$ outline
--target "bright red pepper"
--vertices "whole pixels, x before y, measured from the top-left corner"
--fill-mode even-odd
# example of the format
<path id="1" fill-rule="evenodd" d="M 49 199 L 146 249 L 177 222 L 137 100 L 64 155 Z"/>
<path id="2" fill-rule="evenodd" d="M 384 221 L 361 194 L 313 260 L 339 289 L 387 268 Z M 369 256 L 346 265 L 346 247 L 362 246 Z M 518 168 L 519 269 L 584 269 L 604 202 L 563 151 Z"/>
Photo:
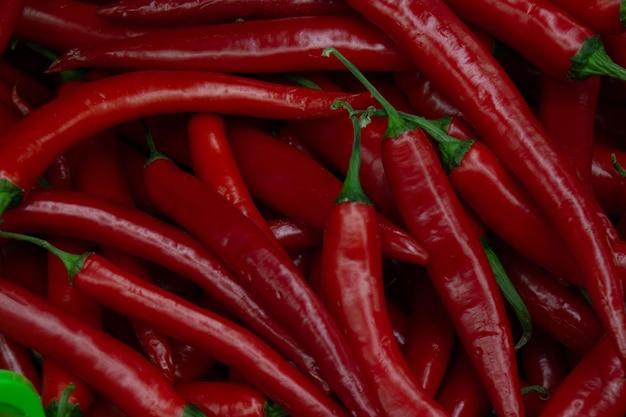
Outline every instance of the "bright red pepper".
<path id="1" fill-rule="evenodd" d="M 359 16 L 303 16 L 289 18 L 235 22 L 213 25 L 190 26 L 162 29 L 158 32 L 111 42 L 102 43 L 88 48 L 74 48 L 61 56 L 48 68 L 47 72 L 58 72 L 77 68 L 150 69 L 200 70 L 233 73 L 249 73 L 252 67 L 256 73 L 276 73 L 305 70 L 341 70 L 342 68 L 336 61 L 328 60 L 321 56 L 321 51 L 330 44 L 343 49 L 353 62 L 364 70 L 388 71 L 412 69 L 413 65 L 400 53 L 394 43 L 376 27 Z"/>
<path id="2" fill-rule="evenodd" d="M 582 22 L 598 33 L 601 34 L 620 33 L 626 30 L 625 24 L 626 18 L 626 6 L 622 0 L 549 0 L 553 3 L 564 10 L 578 20 Z"/>
<path id="3" fill-rule="evenodd" d="M 269 399 L 259 390 L 250 386 L 238 383 L 214 381 L 203 381 L 177 384 L 176 389 L 179 394 L 188 401 L 195 404 L 201 409 L 216 415 L 246 417 L 280 417 L 287 416 L 286 412 Z"/>
<path id="4" fill-rule="evenodd" d="M 114 402 L 130 416 L 170 416 L 175 417 L 204 415 L 196 408 L 186 404 L 176 393 L 171 384 L 140 354 L 122 343 L 48 303 L 43 299 L 5 280 L 0 280 L 0 331 L 17 341 L 53 359 L 78 376 L 99 392 Z"/>
<path id="5" fill-rule="evenodd" d="M 100 198 L 82 193 L 60 192 L 38 192 L 33 194 L 23 206 L 5 213 L 3 226 L 5 230 L 62 234 L 90 240 L 103 245 L 114 246 L 125 252 L 157 263 L 190 279 L 212 296 L 296 364 L 300 368 L 323 386 L 325 382 L 320 378 L 315 362 L 293 338 L 268 314 L 266 310 L 219 260 L 199 242 L 181 230 L 138 210 L 130 209 Z"/>
<path id="6" fill-rule="evenodd" d="M 312 158 L 258 128 L 238 124 L 229 126 L 228 131 L 229 141 L 244 180 L 254 198 L 293 219 L 321 231 L 324 227 L 336 196 L 341 188 L 341 181 Z M 383 254 L 392 259 L 422 264 L 427 262 L 428 254 L 421 245 L 403 229 L 383 216 L 379 214 L 379 225 L 381 232 Z"/>
<path id="7" fill-rule="evenodd" d="M 309 227 L 304 226 L 288 218 L 268 219 L 267 225 L 274 236 L 288 253 L 296 253 L 313 247 L 322 242 L 322 235 L 319 230 Z"/>
<path id="8" fill-rule="evenodd" d="M 384 294 L 383 277 L 383 260 L 376 211 L 362 189 L 359 180 L 360 150 L 360 132 L 359 121 L 355 119 L 355 138 L 354 150 L 351 156 L 347 176 L 331 210 L 325 227 L 322 248 L 322 280 L 321 287 L 325 304 L 345 334 L 366 378 L 380 401 L 385 416 L 405 416 L 409 415 L 432 416 L 446 416 L 443 411 L 422 388 L 408 367 L 394 336 Z"/>
<path id="9" fill-rule="evenodd" d="M 29 121 L 17 124 L 2 137 L 0 149 L 0 212 L 8 206 L 18 204 L 45 169 L 56 156 L 83 139 L 122 122 L 160 113 L 172 113 L 190 111 L 215 111 L 270 118 L 295 118 L 331 116 L 336 113 L 330 106 L 335 99 L 356 100 L 355 105 L 359 106 L 370 100 L 369 94 L 346 95 L 317 91 L 299 87 L 290 87 L 219 73 L 175 71 L 138 71 L 105 78 L 88 83 L 56 99 L 29 115 Z"/>
<path id="10" fill-rule="evenodd" d="M 71 278 L 73 284 L 103 305 L 124 315 L 157 327 L 173 338 L 198 346 L 226 365 L 236 368 L 269 397 L 273 399 L 293 415 L 312 416 L 326 415 L 339 417 L 348 415 L 341 405 L 317 387 L 281 355 L 248 330 L 222 317 L 128 273 L 96 254 L 75 255 L 66 253 L 61 255 L 75 271 Z M 136 394 L 145 396 L 143 391 Z M 154 400 L 146 396 L 149 402 Z"/>
<path id="11" fill-rule="evenodd" d="M 342 0 L 247 0 L 169 0 L 157 3 L 146 0 L 118 0 L 99 6 L 96 11 L 97 15 L 109 19 L 145 25 L 167 26 L 172 25 L 186 25 L 234 21 L 238 19 L 252 20 L 282 17 L 354 14 L 353 10 Z"/>
<path id="12" fill-rule="evenodd" d="M 379 409 L 372 397 L 355 360 L 351 355 L 346 341 L 328 312 L 306 283 L 302 275 L 285 252 L 279 249 L 259 228 L 200 179 L 183 171 L 170 160 L 158 156 L 151 158 L 145 169 L 145 181 L 149 196 L 167 217 L 194 235 L 209 248 L 216 253 L 277 320 L 281 322 L 295 338 L 305 345 L 318 365 L 320 372 L 331 388 L 351 411 L 361 416 L 376 415 Z"/>
<path id="13" fill-rule="evenodd" d="M 419 70 L 460 109 L 481 137 L 504 163 L 521 181 L 558 229 L 577 263 L 592 302 L 597 309 L 601 321 L 622 359 L 626 363 L 626 312 L 621 280 L 604 227 L 597 218 L 595 208 L 569 166 L 551 143 L 547 135 L 517 89 L 492 55 L 481 45 L 457 16 L 440 0 L 425 0 L 399 4 L 390 0 L 349 0 L 350 4 L 385 31 L 413 60 Z"/>
<path id="14" fill-rule="evenodd" d="M 626 376 L 622 362 L 614 350 L 611 341 L 606 337 L 602 337 L 598 342 L 580 361 L 568 374 L 548 401 L 540 417 L 564 417 L 587 416 L 622 417 L 626 412 L 626 385 L 623 380 Z"/>
<path id="15" fill-rule="evenodd" d="M 606 53 L 599 35 L 579 22 L 547 0 L 499 1 L 482 0 L 470 3 L 462 0 L 444 0 L 462 20 L 485 30 L 504 43 L 511 47 L 544 72 L 560 79 L 571 79 L 578 80 L 594 75 L 607 75 L 621 79 L 626 79 L 626 70 L 615 64 Z"/>

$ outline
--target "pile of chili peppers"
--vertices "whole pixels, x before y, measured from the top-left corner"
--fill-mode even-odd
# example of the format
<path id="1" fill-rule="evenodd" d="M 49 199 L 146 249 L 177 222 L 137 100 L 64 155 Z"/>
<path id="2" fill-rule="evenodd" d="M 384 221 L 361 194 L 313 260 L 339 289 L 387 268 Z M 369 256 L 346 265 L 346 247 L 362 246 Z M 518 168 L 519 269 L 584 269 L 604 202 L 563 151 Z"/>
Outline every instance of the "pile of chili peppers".
<path id="1" fill-rule="evenodd" d="M 48 416 L 122 417 L 279 416 L 308 417 L 626 417 L 626 143 L 626 2 L 619 0 L 298 0 L 3 0 L 0 11 L 0 367 L 26 375 L 38 392 Z"/>

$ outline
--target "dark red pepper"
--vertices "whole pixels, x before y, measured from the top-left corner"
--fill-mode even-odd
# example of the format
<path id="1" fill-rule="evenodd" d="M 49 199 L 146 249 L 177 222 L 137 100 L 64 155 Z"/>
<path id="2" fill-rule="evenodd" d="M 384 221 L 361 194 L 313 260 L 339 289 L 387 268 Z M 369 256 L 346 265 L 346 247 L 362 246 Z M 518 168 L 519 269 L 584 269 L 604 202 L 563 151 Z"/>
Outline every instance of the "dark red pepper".
<path id="1" fill-rule="evenodd" d="M 3 54 L 13 34 L 15 28 L 22 13 L 24 0 L 5 0 L 0 7 L 0 54 Z"/>
<path id="2" fill-rule="evenodd" d="M 252 67 L 256 73 L 280 73 L 305 70 L 342 70 L 341 66 L 335 61 L 324 59 L 320 52 L 330 44 L 343 49 L 353 62 L 364 70 L 387 71 L 412 69 L 413 65 L 404 57 L 384 33 L 360 16 L 304 16 L 280 19 L 255 20 L 214 25 L 190 26 L 162 29 L 154 33 L 100 44 L 86 48 L 74 48 L 62 55 L 48 68 L 47 72 L 59 72 L 75 68 L 151 69 L 201 70 L 234 73 L 249 73 Z"/>
<path id="3" fill-rule="evenodd" d="M 550 0 L 550 2 L 560 7 L 575 18 L 600 34 L 607 34 L 624 32 L 626 29 L 625 25 L 626 17 L 626 4 L 621 0 L 578 0 L 574 1 L 566 0 Z"/>
<path id="4" fill-rule="evenodd" d="M 388 0 L 348 0 L 352 6 L 385 31 L 411 58 L 421 72 L 460 109 L 481 137 L 512 172 L 517 176 L 558 229 L 577 263 L 586 288 L 604 327 L 622 358 L 626 364 L 626 312 L 620 276 L 606 234 L 606 230 L 597 217 L 595 208 L 571 169 L 554 146 L 515 86 L 490 53 L 471 33 L 460 19 L 440 0 L 425 0 L 407 3 L 399 3 Z"/>

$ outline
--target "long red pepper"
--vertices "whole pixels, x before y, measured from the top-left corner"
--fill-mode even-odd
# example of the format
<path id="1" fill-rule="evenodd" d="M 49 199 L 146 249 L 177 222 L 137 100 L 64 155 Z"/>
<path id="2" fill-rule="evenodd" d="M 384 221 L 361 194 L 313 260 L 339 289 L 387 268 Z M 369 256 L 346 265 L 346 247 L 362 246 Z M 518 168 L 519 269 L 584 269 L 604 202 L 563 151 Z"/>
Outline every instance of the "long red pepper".
<path id="1" fill-rule="evenodd" d="M 172 385 L 139 353 L 108 335 L 88 325 L 71 315 L 51 305 L 41 298 L 4 280 L 0 280 L 0 330 L 17 341 L 55 360 L 80 377 L 100 393 L 113 401 L 130 416 L 203 416 L 202 412 L 184 402 L 176 393 Z"/>
<path id="2" fill-rule="evenodd" d="M 360 16 L 303 16 L 290 18 L 234 22 L 217 25 L 207 25 L 162 29 L 158 32 L 111 42 L 102 43 L 88 48 L 73 48 L 61 56 L 48 68 L 47 72 L 57 72 L 78 68 L 156 69 L 199 70 L 234 73 L 249 73 L 252 67 L 255 73 L 284 72 L 307 70 L 342 70 L 336 61 L 323 59 L 321 52 L 327 45 L 338 45 L 356 65 L 365 70 L 388 71 L 412 69 L 413 65 L 399 51 L 393 42 L 376 27 Z"/>
<path id="3" fill-rule="evenodd" d="M 98 7 L 95 13 L 99 16 L 114 20 L 145 25 L 185 25 L 224 22 L 240 19 L 246 20 L 296 16 L 333 15 L 354 14 L 353 10 L 342 0 L 247 0 L 169 0 L 157 3 L 144 0 L 118 0 Z"/>
<path id="4" fill-rule="evenodd" d="M 481 379 L 497 413 L 502 416 L 523 416 L 523 410 L 516 363 L 511 330 L 506 314 L 504 304 L 487 256 L 458 198 L 448 180 L 433 146 L 423 130 L 405 121 L 400 115 L 337 50 L 328 49 L 326 53 L 336 55 L 372 93 L 384 109 L 389 123 L 382 141 L 382 159 L 391 189 L 409 232 L 427 247 L 431 260 L 424 266 L 448 313 L 451 320 Z"/>
<path id="5" fill-rule="evenodd" d="M 607 337 L 603 337 L 580 361 L 568 374 L 548 401 L 540 417 L 564 417 L 585 416 L 622 417 L 626 412 L 626 385 L 624 379 L 626 375 L 621 360 L 614 350 L 611 342 Z"/>
<path id="6" fill-rule="evenodd" d="M 511 47 L 547 74 L 563 79 L 579 80 L 594 75 L 606 75 L 625 80 L 626 70 L 613 62 L 604 49 L 600 36 L 546 0 L 502 1 L 481 0 L 470 3 L 462 0 L 445 0 L 446 4 L 463 20 L 485 30 L 504 43 Z"/>
<path id="7" fill-rule="evenodd" d="M 28 348 L 20 344 L 0 333 L 0 369 L 4 369 L 9 370 L 24 376 L 29 380 L 38 392 L 41 392 L 41 378 L 32 354 Z"/>
<path id="8" fill-rule="evenodd" d="M 209 185 L 256 224 L 272 241 L 275 237 L 255 204 L 242 178 L 231 150 L 227 135 L 226 123 L 223 117 L 217 114 L 204 113 L 195 115 L 189 120 L 187 128 L 192 167 L 194 174 Z"/>
<path id="9" fill-rule="evenodd" d="M 341 181 L 334 175 L 311 157 L 281 141 L 261 129 L 241 124 L 232 125 L 228 129 L 229 142 L 243 178 L 253 197 L 270 207 L 297 221 L 321 231 L 324 227 L 335 198 L 341 188 Z M 427 262 L 428 254 L 421 245 L 402 228 L 382 215 L 378 215 L 381 234 L 383 252 L 388 258 L 420 264 Z"/>
<path id="10" fill-rule="evenodd" d="M 382 258 L 376 210 L 362 190 L 359 179 L 360 153 L 360 126 L 357 117 L 353 115 L 355 127 L 354 149 L 351 157 L 346 179 L 327 220 L 322 247 L 322 290 L 324 302 L 346 336 L 366 378 L 380 401 L 385 416 L 405 416 L 409 415 L 432 416 L 445 416 L 444 412 L 424 391 L 409 369 L 394 337 L 384 295 Z"/>
<path id="11" fill-rule="evenodd" d="M 27 240 L 44 247 L 61 258 L 68 269 L 70 280 L 79 289 L 112 310 L 154 326 L 176 339 L 201 347 L 220 361 L 239 370 L 256 386 L 291 413 L 295 415 L 308 416 L 330 415 L 339 417 L 348 415 L 339 403 L 319 389 L 289 362 L 251 332 L 222 317 L 130 274 L 95 253 L 74 254 L 60 251 L 38 238 L 2 232 L 3 236 Z M 140 391 L 135 395 L 144 395 L 147 403 L 156 400 Z M 167 400 L 177 395 L 162 395 L 160 399 Z M 156 415 L 157 409 L 146 415 Z M 165 411 L 160 415 L 169 415 Z"/>
<path id="12" fill-rule="evenodd" d="M 130 209 L 100 198 L 82 193 L 60 192 L 37 192 L 30 196 L 23 206 L 5 213 L 3 228 L 11 231 L 63 234 L 90 240 L 103 245 L 114 246 L 121 250 L 164 266 L 190 279 L 211 295 L 246 324 L 257 332 L 321 385 L 326 384 L 320 377 L 315 361 L 268 314 L 266 310 L 219 260 L 199 242 L 181 230 L 176 228 L 138 210 Z"/>
<path id="13" fill-rule="evenodd" d="M 557 227 L 577 262 L 591 300 L 598 311 L 602 323 L 621 358 L 626 364 L 626 313 L 623 301 L 624 297 L 619 275 L 604 228 L 597 219 L 594 205 L 588 198 L 572 171 L 552 144 L 518 91 L 491 54 L 478 42 L 454 13 L 441 0 L 426 0 L 398 4 L 389 0 L 366 1 L 362 0 L 349 0 L 350 4 L 385 31 L 412 58 L 416 65 L 463 113 L 482 138 L 521 181 Z"/>
<path id="14" fill-rule="evenodd" d="M 83 2 L 72 0 L 24 0 L 23 11 L 13 34 L 17 39 L 38 44 L 60 53 L 78 46 L 86 46 L 117 39 L 121 39 L 146 33 L 154 29 L 117 23 L 98 18 L 95 13 L 96 6 Z"/>
<path id="15" fill-rule="evenodd" d="M 624 32 L 626 29 L 626 3 L 622 0 L 578 0 L 574 1 L 564 0 L 550 0 L 550 2 L 560 7 L 577 19 L 601 35 L 607 34 Z"/>
<path id="16" fill-rule="evenodd" d="M 176 385 L 176 390 L 182 397 L 195 404 L 202 410 L 209 410 L 216 415 L 246 417 L 280 417 L 287 416 L 286 412 L 269 399 L 259 390 L 254 387 L 238 383 L 214 381 L 204 381 L 200 382 L 189 382 Z"/>
<path id="17" fill-rule="evenodd" d="M 145 183 L 150 197 L 166 216 L 194 235 L 218 255 L 270 312 L 299 341 L 305 345 L 318 365 L 320 372 L 331 388 L 351 411 L 360 416 L 377 415 L 378 407 L 373 398 L 355 359 L 351 356 L 347 342 L 334 321 L 321 302 L 307 285 L 305 279 L 284 251 L 280 250 L 261 230 L 238 210 L 225 201 L 204 182 L 180 169 L 170 160 L 157 156 L 151 158 L 144 168 Z"/>
<path id="18" fill-rule="evenodd" d="M 105 78 L 88 83 L 46 104 L 29 115 L 29 121 L 17 124 L 0 139 L 0 213 L 8 206 L 18 204 L 45 169 L 56 156 L 84 138 L 123 122 L 154 114 L 193 111 L 214 111 L 270 118 L 324 117 L 336 113 L 331 108 L 332 102 L 337 98 L 362 104 L 361 100 L 369 101 L 369 94 L 346 95 L 312 90 L 300 87 L 290 87 L 219 73 L 176 71 L 138 71 Z"/>

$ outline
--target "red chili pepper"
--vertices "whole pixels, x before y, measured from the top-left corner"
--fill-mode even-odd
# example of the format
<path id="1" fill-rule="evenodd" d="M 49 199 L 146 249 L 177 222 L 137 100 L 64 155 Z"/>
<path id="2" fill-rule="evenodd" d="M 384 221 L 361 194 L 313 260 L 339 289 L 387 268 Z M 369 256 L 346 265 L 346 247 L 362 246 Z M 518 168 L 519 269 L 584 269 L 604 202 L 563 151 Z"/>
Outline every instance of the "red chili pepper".
<path id="1" fill-rule="evenodd" d="M 175 362 L 175 376 L 174 380 L 176 385 L 187 382 L 198 381 L 204 380 L 217 363 L 216 359 L 211 355 L 204 351 L 194 346 L 176 340 L 172 340 L 172 344 Z"/>
<path id="2" fill-rule="evenodd" d="M 364 1 L 360 0 L 349 0 L 350 4 L 385 31 L 413 60 L 420 71 L 462 111 L 483 140 L 490 145 L 496 154 L 520 180 L 557 227 L 577 263 L 592 302 L 597 309 L 603 326 L 616 346 L 616 350 L 626 363 L 626 314 L 621 281 L 603 225 L 599 223 L 594 205 L 569 167 L 552 144 L 519 92 L 488 51 L 475 39 L 456 15 L 439 0 L 429 0 L 398 4 L 389 0 Z"/>
<path id="3" fill-rule="evenodd" d="M 74 47 L 92 45 L 117 39 L 121 39 L 146 33 L 155 29 L 122 24 L 105 20 L 97 17 L 95 10 L 97 6 L 74 0 L 24 0 L 23 12 L 14 31 L 14 36 L 22 41 L 31 42 L 48 48 L 59 53 L 64 52 Z"/>
<path id="4" fill-rule="evenodd" d="M 313 159 L 262 130 L 241 124 L 228 126 L 228 135 L 232 150 L 244 180 L 252 196 L 264 204 L 305 225 L 323 230 L 335 198 L 341 188 L 341 181 Z M 404 230 L 383 216 L 379 214 L 379 225 L 381 234 L 383 254 L 391 259 L 421 264 L 427 262 L 428 255 L 422 246 Z"/>
<path id="5" fill-rule="evenodd" d="M 376 415 L 378 411 L 355 360 L 351 355 L 346 341 L 328 312 L 305 282 L 304 278 L 284 251 L 278 249 L 272 241 L 244 215 L 225 201 L 203 181 L 179 169 L 171 160 L 156 156 L 151 158 L 145 169 L 145 182 L 150 197 L 166 216 L 194 235 L 209 248 L 216 253 L 268 310 L 298 340 L 305 345 L 319 367 L 320 372 L 331 388 L 351 411 L 361 416 Z"/>
<path id="6" fill-rule="evenodd" d="M 612 155 L 615 155 L 616 161 L 626 166 L 626 153 L 618 148 L 613 147 L 609 144 L 596 140 L 592 149 L 592 187 L 596 198 L 599 204 L 606 213 L 611 216 L 620 216 L 624 211 L 626 201 L 623 199 L 624 191 L 624 179 L 615 168 L 612 159 Z"/>
<path id="7" fill-rule="evenodd" d="M 69 314 L 55 307 L 33 294 L 4 280 L 0 280 L 0 328 L 3 333 L 17 341 L 60 363 L 68 370 L 79 376 L 100 393 L 113 401 L 130 416 L 203 416 L 201 412 L 194 407 L 186 404 L 176 393 L 174 389 L 158 370 L 139 354 L 127 346 Z"/>
<path id="8" fill-rule="evenodd" d="M 75 254 L 60 251 L 40 239 L 3 232 L 4 237 L 16 237 L 30 241 L 46 248 L 61 258 L 68 269 L 71 282 L 83 292 L 110 309 L 126 316 L 157 327 L 171 337 L 200 347 L 226 365 L 236 368 L 268 396 L 294 415 L 309 416 L 329 415 L 338 417 L 348 415 L 339 403 L 318 388 L 281 355 L 248 330 L 223 317 L 132 275 L 98 255 L 93 253 Z M 155 400 L 141 391 L 137 395 L 147 396 L 147 402 Z M 161 395 L 161 399 L 167 400 L 172 395 Z M 165 411 L 160 415 L 169 415 Z"/>
<path id="9" fill-rule="evenodd" d="M 204 113 L 195 115 L 189 122 L 187 128 L 189 145 L 192 162 L 192 167 L 194 174 L 208 184 L 227 201 L 239 210 L 257 225 L 267 235 L 270 240 L 274 241 L 275 237 L 254 202 L 242 178 L 233 155 L 228 141 L 225 121 L 221 115 Z"/>
<path id="10" fill-rule="evenodd" d="M 489 399 L 482 383 L 467 353 L 462 347 L 457 345 L 454 351 L 450 362 L 448 371 L 435 398 L 450 415 L 456 417 L 484 417 L 489 411 L 491 407 Z"/>
<path id="11" fill-rule="evenodd" d="M 49 87 L 45 85 L 35 77 L 29 74 L 24 70 L 5 59 L 0 60 L 0 78 L 8 85 L 13 85 L 18 90 L 21 97 L 24 97 L 27 102 L 31 103 L 35 107 L 39 107 L 54 98 L 54 94 Z"/>
<path id="12" fill-rule="evenodd" d="M 573 288 L 565 286 L 543 269 L 526 260 L 513 250 L 503 245 L 497 245 L 497 251 L 509 277 L 515 286 L 526 305 L 534 322 L 557 340 L 575 352 L 582 353 L 586 352 L 603 335 L 603 329 L 596 313 L 582 296 Z"/>
<path id="13" fill-rule="evenodd" d="M 288 253 L 297 253 L 303 250 L 309 249 L 321 243 L 322 239 L 322 235 L 319 230 L 304 226 L 288 218 L 268 219 L 267 224 L 274 237 Z"/>
<path id="14" fill-rule="evenodd" d="M 354 149 L 351 156 L 347 176 L 331 210 L 324 232 L 322 251 L 322 288 L 325 304 L 345 334 L 366 378 L 379 399 L 384 413 L 388 416 L 404 416 L 412 414 L 427 416 L 445 416 L 444 412 L 425 392 L 410 371 L 395 340 L 386 304 L 383 287 L 383 262 L 376 211 L 362 190 L 359 179 L 360 149 L 360 125 L 355 115 L 355 130 Z"/>
<path id="15" fill-rule="evenodd" d="M 335 113 L 331 106 L 334 99 L 356 100 L 355 105 L 363 104 L 362 100 L 369 101 L 369 94 L 345 95 L 318 91 L 297 87 L 290 87 L 219 73 L 175 71 L 138 71 L 105 78 L 88 83 L 56 99 L 29 115 L 29 121 L 17 124 L 3 136 L 0 149 L 0 180 L 2 184 L 0 195 L 0 213 L 9 205 L 17 205 L 45 169 L 56 156 L 84 138 L 123 122 L 155 114 L 191 111 L 215 111 L 270 118 L 324 117 Z"/>
<path id="16" fill-rule="evenodd" d="M 626 413 L 626 385 L 623 380 L 626 376 L 620 357 L 616 354 L 611 342 L 607 337 L 603 337 L 581 360 L 568 374 L 554 394 L 550 398 L 539 417 L 562 417 L 585 416 L 620 417 Z"/>
<path id="17" fill-rule="evenodd" d="M 126 413 L 121 410 L 117 406 L 107 399 L 99 395 L 94 401 L 91 407 L 85 412 L 85 417 L 128 417 Z"/>
<path id="18" fill-rule="evenodd" d="M 426 393 L 434 397 L 438 390 L 448 368 L 456 337 L 454 327 L 432 284 L 427 276 L 416 276 L 413 283 L 409 327 L 406 344 L 403 350 L 409 368 L 424 389 Z"/>
<path id="19" fill-rule="evenodd" d="M 96 11 L 97 15 L 106 18 L 135 24 L 164 26 L 175 25 L 185 25 L 226 22 L 242 19 L 248 20 L 298 16 L 333 15 L 353 14 L 355 12 L 342 0 L 301 0 L 297 1 L 289 0 L 212 0 L 208 1 L 184 0 L 172 0 L 156 3 L 144 0 L 119 0 L 99 6 Z"/>
<path id="20" fill-rule="evenodd" d="M 3 54 L 13 34 L 13 32 L 17 24 L 23 9 L 24 0 L 6 0 L 0 7 L 0 54 Z"/>
<path id="21" fill-rule="evenodd" d="M 561 0 L 549 0 L 553 3 L 564 10 L 578 20 L 600 34 L 620 33 L 626 30 L 625 24 L 626 16 L 626 6 L 622 0 L 579 0 L 575 1 Z"/>
<path id="22" fill-rule="evenodd" d="M 412 69 L 413 65 L 400 53 L 394 43 L 376 27 L 359 16 L 304 16 L 279 19 L 254 20 L 213 25 L 190 26 L 162 29 L 157 32 L 112 42 L 103 43 L 87 48 L 74 48 L 58 58 L 46 72 L 57 72 L 79 68 L 156 69 L 201 70 L 234 73 L 249 73 L 252 67 L 256 73 L 270 73 L 306 70 L 342 70 L 336 61 L 324 59 L 320 53 L 327 45 L 336 45 L 346 51 L 346 55 L 364 70 L 388 71 Z"/>
<path id="23" fill-rule="evenodd" d="M 230 382 L 210 381 L 177 384 L 176 389 L 179 394 L 188 401 L 196 405 L 202 410 L 215 415 L 247 417 L 276 417 L 287 416 L 286 412 L 269 399 L 257 388 L 242 384 Z"/>
<path id="24" fill-rule="evenodd" d="M 504 416 L 522 416 L 523 410 L 519 382 L 516 378 L 517 370 L 512 334 L 501 295 L 485 251 L 468 218 L 463 207 L 448 180 L 433 146 L 423 130 L 406 121 L 369 83 L 360 72 L 335 50 L 326 51 L 337 56 L 371 92 L 384 109 L 389 124 L 382 141 L 382 159 L 391 189 L 409 232 L 419 241 L 423 243 L 430 255 L 430 261 L 424 266 L 450 317 L 465 348 L 469 354 L 498 414 Z"/>
<path id="25" fill-rule="evenodd" d="M 64 234 L 93 241 L 103 245 L 114 246 L 125 252 L 160 264 L 190 279 L 211 295 L 295 363 L 323 387 L 325 383 L 320 377 L 314 360 L 277 323 L 221 262 L 199 242 L 180 230 L 138 210 L 130 209 L 97 197 L 82 193 L 58 192 L 36 192 L 21 207 L 5 213 L 3 225 L 4 230 Z"/>
<path id="26" fill-rule="evenodd" d="M 461 0 L 445 0 L 446 4 L 463 20 L 483 29 L 518 52 L 530 62 L 546 73 L 557 78 L 578 80 L 594 75 L 605 75 L 626 80 L 626 70 L 613 62 L 604 50 L 600 36 L 548 1 L 537 0 L 515 1 L 494 1 L 484 0 L 468 3 Z"/>

